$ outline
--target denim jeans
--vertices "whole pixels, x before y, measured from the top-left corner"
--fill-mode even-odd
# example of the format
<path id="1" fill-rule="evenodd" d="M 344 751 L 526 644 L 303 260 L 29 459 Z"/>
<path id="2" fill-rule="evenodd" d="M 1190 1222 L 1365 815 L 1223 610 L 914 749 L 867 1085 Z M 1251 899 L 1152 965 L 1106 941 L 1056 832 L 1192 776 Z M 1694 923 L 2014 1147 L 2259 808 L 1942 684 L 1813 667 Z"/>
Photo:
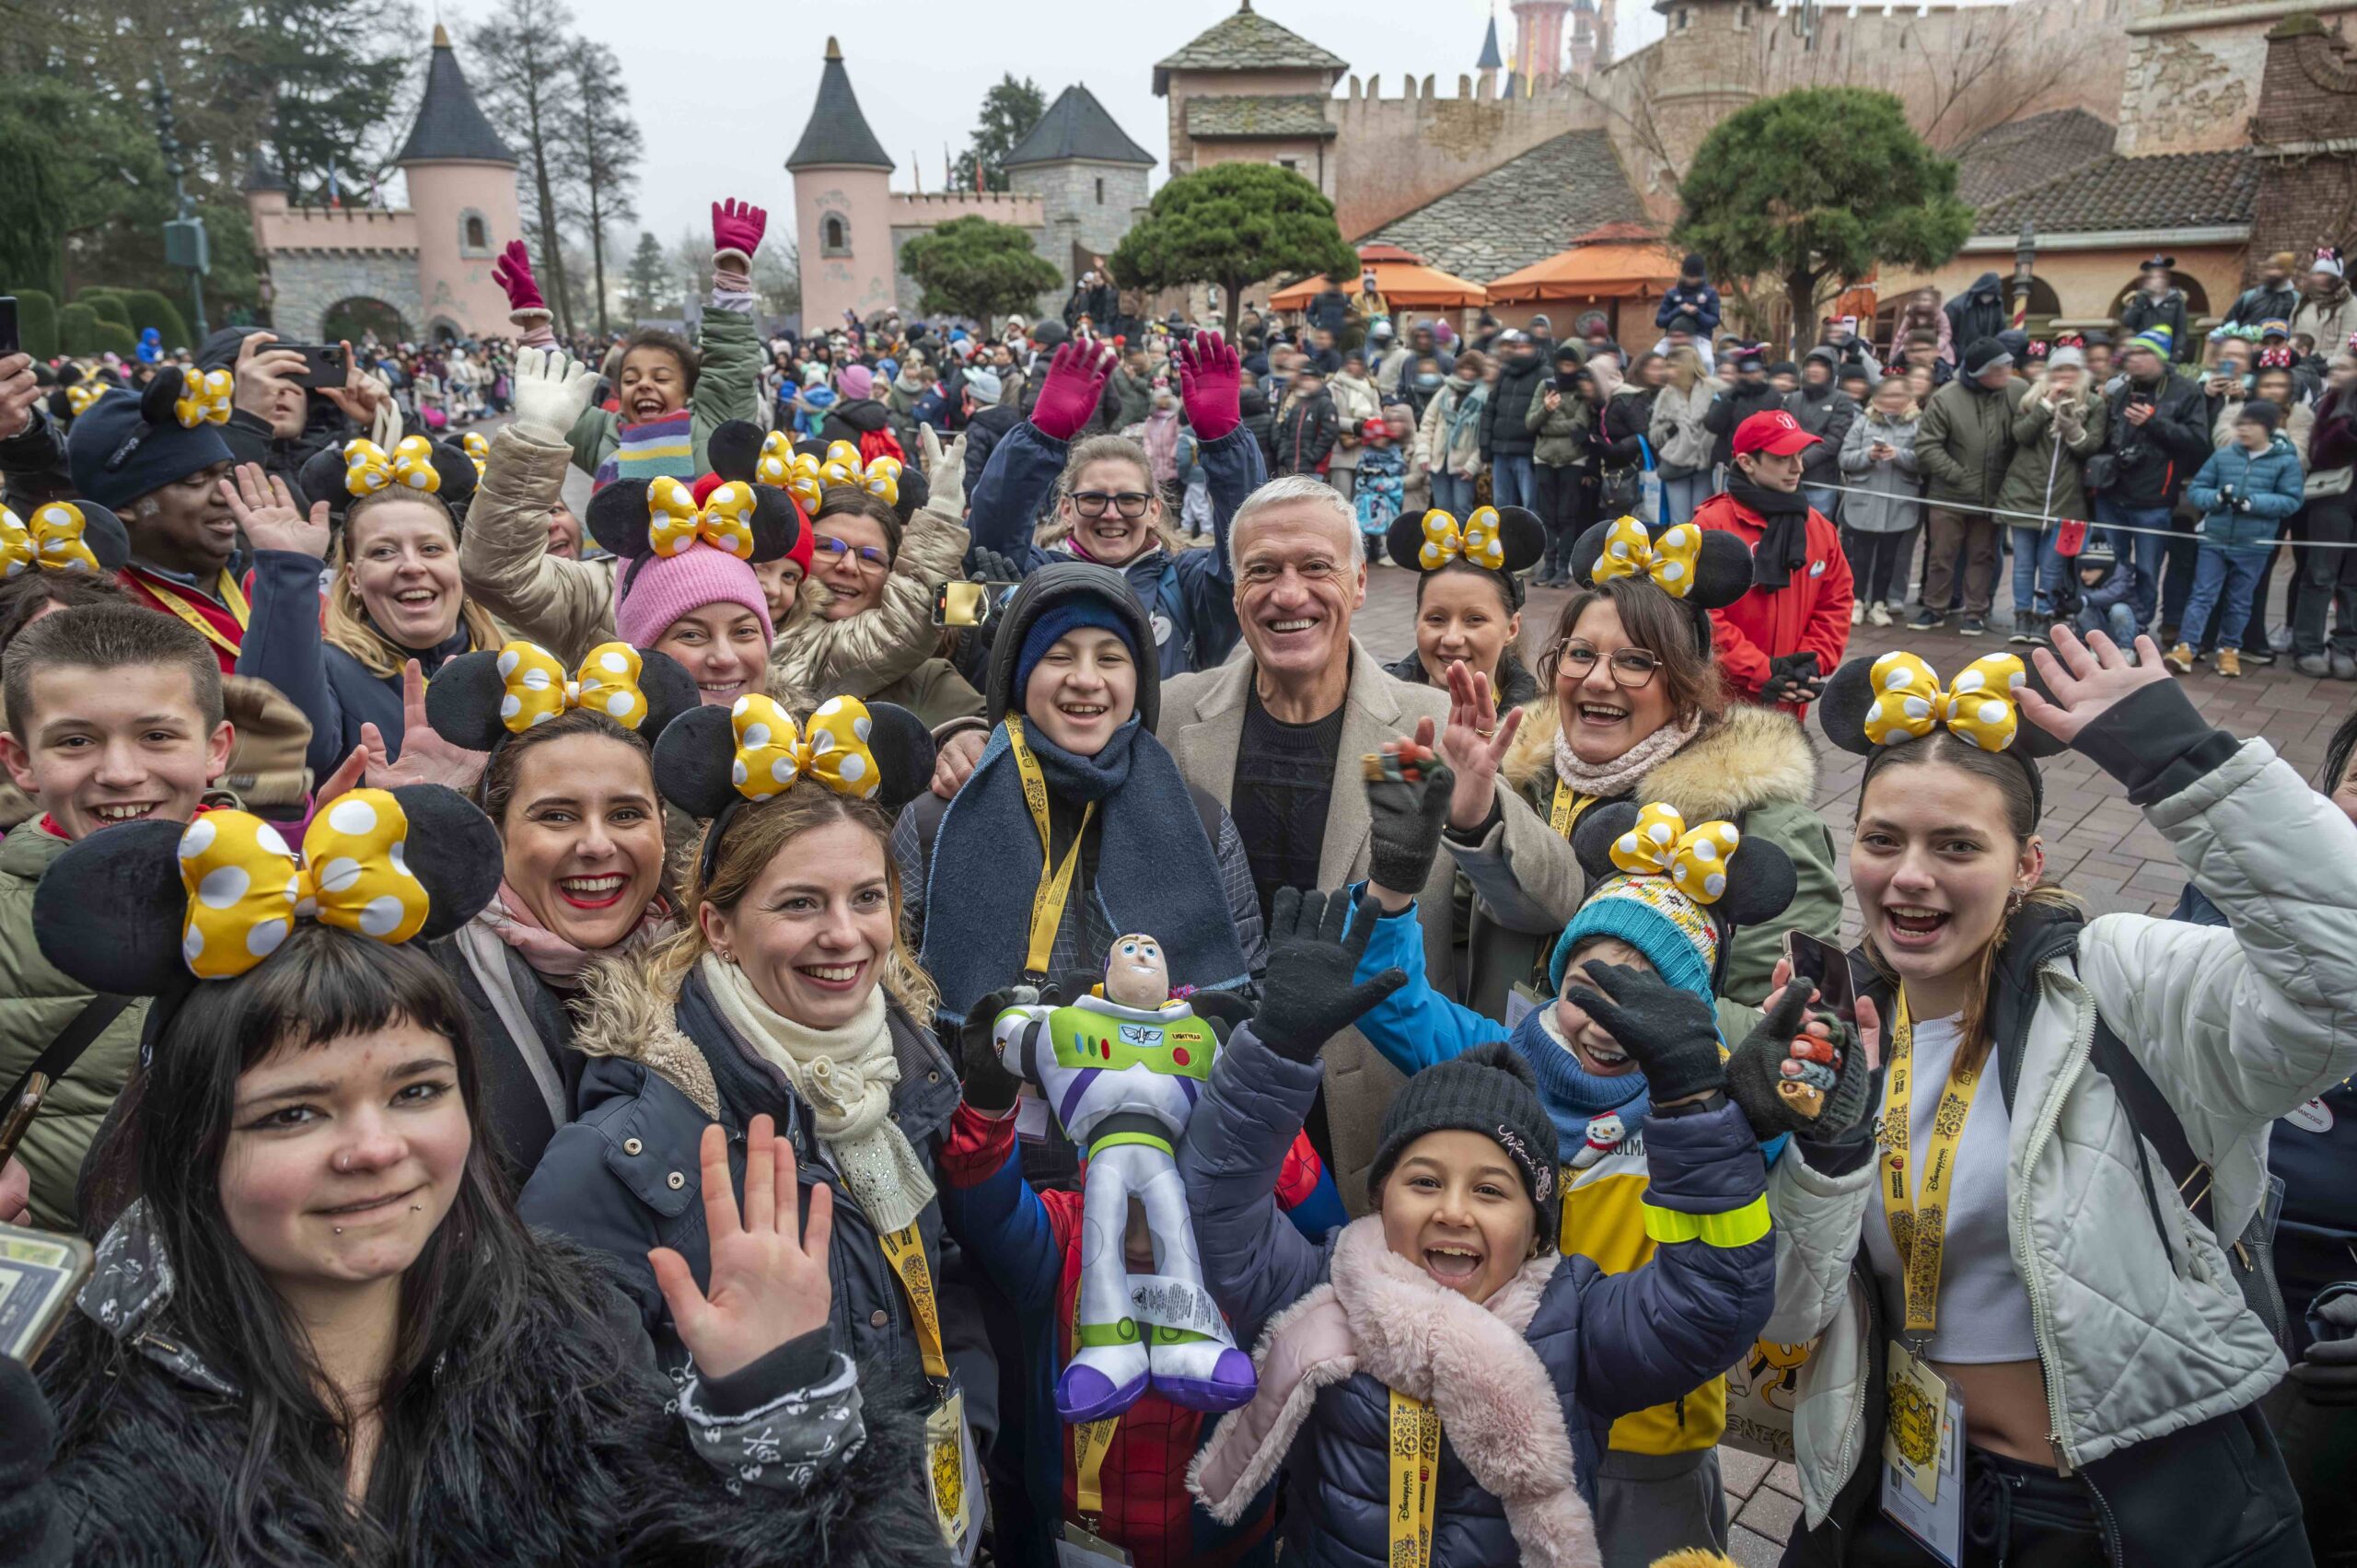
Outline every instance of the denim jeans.
<path id="1" fill-rule="evenodd" d="M 1429 474 L 1433 507 L 1450 513 L 1461 525 L 1475 508 L 1476 479 L 1435 472 Z"/>
<path id="2" fill-rule="evenodd" d="M 2133 611 L 2124 603 L 2113 603 L 2102 613 L 2090 607 L 2083 607 L 2077 618 L 2077 629 L 2082 634 L 2096 630 L 2103 630 L 2119 648 L 2130 652 L 2131 658 L 2134 641 L 2138 630 Z"/>
<path id="3" fill-rule="evenodd" d="M 1537 511 L 1538 500 L 1533 457 L 1527 453 L 1516 456 L 1499 455 L 1495 459 L 1492 470 L 1493 503 L 1502 508 L 1512 505 Z"/>
<path id="4" fill-rule="evenodd" d="M 2014 568 L 2013 574 L 2014 601 L 2017 625 L 2024 615 L 2051 616 L 2063 581 L 2064 562 L 2055 550 L 2055 535 L 2038 528 L 2019 527 L 2009 529 L 2013 548 Z"/>
<path id="5" fill-rule="evenodd" d="M 2149 528 L 2155 532 L 2136 534 L 2118 533 L 2109 535 L 2118 558 L 2134 563 L 2142 575 L 2136 607 L 2139 626 L 2150 626 L 2155 610 L 2163 562 L 2167 550 L 2171 511 L 2169 506 L 2129 507 L 2099 496 L 2096 503 L 2096 521 L 2103 527 Z"/>
<path id="6" fill-rule="evenodd" d="M 2185 609 L 2181 635 L 2189 640 L 2194 629 L 2205 625 L 2214 606 L 2218 613 L 2217 647 L 2239 648 L 2261 569 L 2270 558 L 2266 551 L 2231 551 L 2217 549 L 2204 543 L 2199 547 L 2192 588 Z"/>
<path id="7" fill-rule="evenodd" d="M 1706 469 L 1682 477 L 1664 480 L 1663 484 L 1665 523 L 1671 526 L 1689 520 L 1699 507 L 1712 494 L 1710 470 Z"/>

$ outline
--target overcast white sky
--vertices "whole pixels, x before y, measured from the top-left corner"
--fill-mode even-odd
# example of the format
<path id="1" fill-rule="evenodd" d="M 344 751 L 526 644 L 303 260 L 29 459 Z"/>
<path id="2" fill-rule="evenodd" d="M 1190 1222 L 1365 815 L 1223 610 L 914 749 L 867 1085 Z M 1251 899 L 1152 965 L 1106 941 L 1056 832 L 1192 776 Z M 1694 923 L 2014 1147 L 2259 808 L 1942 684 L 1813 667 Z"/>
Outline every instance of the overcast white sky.
<path id="1" fill-rule="evenodd" d="M 737 194 L 772 210 L 773 230 L 791 209 L 791 180 L 782 164 L 809 117 L 828 35 L 838 37 L 865 117 L 895 161 L 894 190 L 941 190 L 945 142 L 954 156 L 972 131 L 982 90 L 1006 71 L 1036 81 L 1050 101 L 1074 80 L 1086 84 L 1132 138 L 1161 160 L 1167 153 L 1167 101 L 1152 95 L 1152 64 L 1236 8 L 1236 0 L 865 0 L 834 5 L 755 0 L 571 0 L 582 32 L 612 45 L 632 73 L 633 107 L 647 144 L 638 200 L 641 225 L 668 246 L 688 224 L 704 225 L 713 198 Z M 1357 75 L 1382 75 L 1387 94 L 1397 95 L 1405 75 L 1434 74 L 1445 94 L 1477 58 L 1492 0 L 1255 0 L 1261 13 L 1348 61 Z M 1661 22 L 1646 0 L 1617 0 L 1625 48 L 1658 35 Z M 464 30 L 490 11 L 489 0 L 443 0 L 440 12 L 464 47 Z M 1513 17 L 1499 0 L 1501 40 L 1512 48 Z"/>

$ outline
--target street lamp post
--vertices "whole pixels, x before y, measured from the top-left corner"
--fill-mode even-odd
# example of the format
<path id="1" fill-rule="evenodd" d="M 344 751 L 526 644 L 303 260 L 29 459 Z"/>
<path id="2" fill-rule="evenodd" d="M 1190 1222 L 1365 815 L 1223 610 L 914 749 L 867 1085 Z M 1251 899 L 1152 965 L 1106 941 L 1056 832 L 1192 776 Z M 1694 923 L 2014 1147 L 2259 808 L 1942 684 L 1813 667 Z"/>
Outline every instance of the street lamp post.
<path id="1" fill-rule="evenodd" d="M 177 216 L 164 225 L 165 250 L 167 263 L 188 271 L 193 312 L 192 329 L 199 344 L 209 333 L 201 280 L 209 271 L 209 244 L 203 219 L 194 213 L 183 181 L 185 171 L 174 129 L 171 97 L 159 64 L 157 73 L 155 94 L 157 129 L 166 168 L 172 180 Z"/>
<path id="2" fill-rule="evenodd" d="M 2031 289 L 2037 238 L 2033 221 L 2025 217 L 2018 238 L 2015 256 L 2014 299 L 2012 325 L 2016 330 L 2025 329 Z"/>

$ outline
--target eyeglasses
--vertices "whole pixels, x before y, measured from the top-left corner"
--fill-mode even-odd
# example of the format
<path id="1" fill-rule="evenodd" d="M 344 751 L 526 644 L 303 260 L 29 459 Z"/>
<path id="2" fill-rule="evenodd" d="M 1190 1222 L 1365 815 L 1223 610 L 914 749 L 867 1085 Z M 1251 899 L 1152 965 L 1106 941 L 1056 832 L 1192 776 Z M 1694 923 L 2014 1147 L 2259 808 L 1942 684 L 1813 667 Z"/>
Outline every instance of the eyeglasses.
<path id="1" fill-rule="evenodd" d="M 882 569 L 890 565 L 889 557 L 882 548 L 872 545 L 853 546 L 841 539 L 824 535 L 813 535 L 814 551 L 831 558 L 830 563 L 838 563 L 847 554 L 855 554 L 864 566 Z"/>
<path id="2" fill-rule="evenodd" d="M 1663 663 L 1656 656 L 1639 648 L 1624 648 L 1612 653 L 1607 660 L 1614 685 L 1623 689 L 1641 689 L 1649 684 Z M 1581 642 L 1565 642 L 1553 649 L 1558 675 L 1566 675 L 1575 682 L 1585 680 L 1601 656 L 1594 647 Z"/>
<path id="3" fill-rule="evenodd" d="M 1093 518 L 1103 517 L 1110 504 L 1123 518 L 1135 519 L 1144 515 L 1152 498 L 1148 493 L 1133 492 L 1109 493 L 1091 491 L 1075 493 L 1071 497 L 1080 515 Z"/>

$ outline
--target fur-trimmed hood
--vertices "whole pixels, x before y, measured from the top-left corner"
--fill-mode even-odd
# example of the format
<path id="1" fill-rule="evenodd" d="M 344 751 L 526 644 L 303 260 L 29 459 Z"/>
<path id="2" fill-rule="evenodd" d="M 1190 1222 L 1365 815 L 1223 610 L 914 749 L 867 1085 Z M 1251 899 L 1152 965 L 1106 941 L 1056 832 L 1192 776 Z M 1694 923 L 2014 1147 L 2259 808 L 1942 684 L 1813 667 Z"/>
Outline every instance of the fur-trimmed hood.
<path id="1" fill-rule="evenodd" d="M 1689 824 L 1715 819 L 1736 819 L 1742 813 L 1772 803 L 1809 804 L 1814 798 L 1817 776 L 1817 756 L 1800 723 L 1779 710 L 1736 703 L 1684 747 L 1655 768 L 1630 795 L 1645 802 L 1662 801 L 1674 806 Z M 1510 784 L 1544 810 L 1554 782 L 1554 745 L 1559 730 L 1559 713 L 1551 692 L 1525 706 L 1526 717 L 1501 768 Z"/>
<path id="2" fill-rule="evenodd" d="M 697 1046 L 678 1027 L 675 1016 L 676 996 L 656 981 L 654 951 L 620 956 L 594 965 L 583 975 L 583 993 L 586 1005 L 571 1044 L 586 1056 L 616 1058 L 639 1063 L 679 1088 L 710 1118 L 719 1117 L 718 1089 L 711 1068 Z"/>

